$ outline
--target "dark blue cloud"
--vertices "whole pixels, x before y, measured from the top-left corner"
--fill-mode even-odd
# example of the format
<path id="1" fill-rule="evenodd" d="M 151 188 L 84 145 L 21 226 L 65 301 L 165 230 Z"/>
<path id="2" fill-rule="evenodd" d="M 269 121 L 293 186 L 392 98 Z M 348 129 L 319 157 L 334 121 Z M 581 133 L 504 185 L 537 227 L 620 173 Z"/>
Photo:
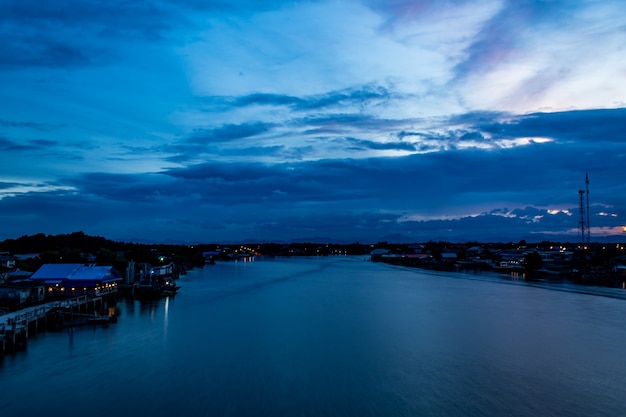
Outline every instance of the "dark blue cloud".
<path id="1" fill-rule="evenodd" d="M 50 127 L 49 125 L 45 125 L 43 124 L 30 121 L 16 121 L 4 120 L 0 120 L 0 126 L 14 128 L 30 128 L 40 130 L 44 130 Z"/>
<path id="2" fill-rule="evenodd" d="M 285 95 L 256 93 L 236 98 L 231 105 L 238 107 L 242 107 L 254 105 L 271 106 L 281 106 L 296 107 L 305 101 L 297 97 Z"/>
<path id="3" fill-rule="evenodd" d="M 295 110 L 311 110 L 339 106 L 363 106 L 383 101 L 386 101 L 392 98 L 397 98 L 397 95 L 393 94 L 387 89 L 381 86 L 365 86 L 359 89 L 350 89 L 341 91 L 337 91 L 322 95 L 310 97 L 297 103 L 294 107 Z"/>
<path id="4" fill-rule="evenodd" d="M 27 39 L 13 39 L 6 43 L 0 46 L 0 67 L 11 68 L 29 66 L 64 67 L 69 66 L 86 65 L 92 63 L 92 59 L 86 54 L 82 46 L 64 44 L 59 41 L 53 41 L 49 39 L 43 39 L 37 36 L 32 36 Z"/>
<path id="5" fill-rule="evenodd" d="M 223 125 L 217 128 L 209 129 L 196 129 L 193 134 L 189 139 L 190 142 L 195 143 L 202 143 L 228 142 L 247 138 L 265 133 L 273 126 L 269 123 L 258 122 L 254 123 L 232 124 Z"/>
<path id="6" fill-rule="evenodd" d="M 472 111 L 453 115 L 446 118 L 443 122 L 444 126 L 449 124 L 456 125 L 481 126 L 479 125 L 492 123 L 497 120 L 506 119 L 513 117 L 511 113 L 504 112 L 484 111 Z"/>
<path id="7" fill-rule="evenodd" d="M 139 1 L 110 0 L 105 2 L 94 0 L 61 0 L 57 1 L 35 0 L 1 0 L 2 24 L 0 28 L 0 68 L 38 67 L 61 68 L 109 63 L 114 62 L 119 56 L 116 50 L 120 41 L 126 43 L 137 41 L 153 42 L 168 39 L 178 42 L 184 41 L 187 35 L 180 28 L 192 28 L 198 23 L 188 14 L 199 13 L 215 14 L 235 12 L 242 16 L 256 12 L 276 9 L 288 1 L 266 1 L 242 2 L 191 0 L 176 1 L 172 0 Z M 192 40 L 196 35 L 190 35 Z"/>
<path id="8" fill-rule="evenodd" d="M 395 158 L 372 158 L 364 160 L 325 160 L 271 165 L 239 162 L 226 164 L 215 162 L 164 171 L 164 175 L 197 183 L 176 184 L 176 190 L 200 188 L 205 186 L 244 200 L 251 200 L 271 196 L 277 190 L 283 190 L 283 200 L 316 199 L 320 201 L 366 199 L 372 203 L 384 199 L 388 209 L 398 209 L 412 202 L 419 208 L 441 207 L 441 203 L 454 202 L 461 203 L 465 194 L 468 199 L 465 203 L 473 203 L 469 199 L 473 194 L 477 202 L 488 196 L 499 196 L 503 199 L 529 201 L 536 200 L 545 205 L 570 203 L 576 206 L 576 192 L 580 185 L 576 183 L 581 173 L 568 155 L 558 146 L 554 144 L 528 146 L 523 149 L 506 149 L 495 151 L 452 151 Z M 549 172 L 533 169 L 528 161 L 533 161 L 539 166 L 552 166 Z M 416 183 L 420 185 L 412 192 L 406 192 Z M 551 174 L 554 178 L 546 180 L 546 176 Z"/>
<path id="9" fill-rule="evenodd" d="M 345 141 L 349 143 L 349 146 L 355 149 L 362 149 L 385 150 L 393 150 L 412 151 L 416 151 L 416 145 L 406 142 L 379 142 L 354 138 L 345 138 Z"/>
<path id="10" fill-rule="evenodd" d="M 199 157 L 206 160 L 223 158 L 244 159 L 259 157 L 264 157 L 285 158 L 291 160 L 302 159 L 298 152 L 304 152 L 304 149 L 292 148 L 288 148 L 283 145 L 242 147 L 234 148 L 221 148 L 218 141 L 216 145 L 198 143 L 191 144 L 188 143 L 160 146 L 154 149 L 158 152 L 163 152 L 171 155 L 165 158 L 166 161 L 180 164 L 184 164 L 197 162 Z"/>
<path id="11" fill-rule="evenodd" d="M 93 177 L 85 177 L 75 185 L 97 195 L 102 188 L 118 194 L 121 199 L 126 195 L 148 196 L 153 195 L 188 198 L 192 196 L 218 204 L 251 204 L 256 201 L 291 202 L 315 201 L 320 202 L 357 201 L 365 209 L 407 210 L 412 207 L 430 214 L 456 212 L 460 206 L 479 204 L 483 201 L 550 207 L 555 206 L 576 209 L 577 195 L 585 170 L 590 171 L 592 186 L 611 191 L 607 193 L 592 192 L 596 202 L 618 207 L 624 204 L 623 183 L 617 180 L 611 167 L 625 165 L 626 144 L 613 138 L 610 146 L 602 147 L 584 139 L 575 141 L 575 129 L 559 129 L 560 125 L 582 120 L 585 124 L 593 120 L 601 126 L 617 123 L 617 127 L 602 127 L 607 132 L 619 132 L 622 121 L 618 111 L 607 110 L 562 115 L 542 114 L 522 116 L 512 122 L 486 124 L 481 117 L 466 117 L 465 120 L 480 120 L 475 129 L 453 131 L 446 134 L 412 133 L 403 132 L 403 141 L 381 144 L 353 138 L 341 139 L 349 146 L 365 149 L 380 149 L 413 150 L 420 138 L 431 140 L 481 140 L 483 130 L 500 137 L 525 137 L 533 134 L 543 136 L 549 131 L 562 132 L 568 140 L 510 148 L 474 149 L 441 149 L 437 152 L 412 155 L 400 158 L 338 159 L 270 164 L 254 162 L 220 162 L 221 151 L 215 149 L 214 161 L 180 168 L 171 168 L 149 177 L 150 181 L 144 184 L 141 176 L 128 180 L 125 176 L 113 177 L 111 183 L 98 181 Z M 230 127 L 225 136 L 233 140 L 266 128 Z M 261 147 L 248 150 L 257 154 L 286 151 L 278 148 L 266 149 Z M 361 120 L 361 116 L 348 116 L 344 119 L 351 123 Z M 185 155 L 180 153 L 176 160 L 185 163 Z M 234 150 L 234 155 L 244 156 L 246 149 L 238 153 Z M 320 123 L 331 123 L 330 117 Z M 592 158 L 582 157 L 591 153 Z"/>
<path id="12" fill-rule="evenodd" d="M 40 147 L 45 148 L 54 146 L 58 145 L 58 142 L 56 141 L 44 139 L 35 139 L 28 141 L 31 145 Z"/>
<path id="13" fill-rule="evenodd" d="M 274 176 L 279 177 L 285 174 L 286 170 L 285 165 L 267 165 L 256 163 L 235 162 L 229 163 L 209 162 L 204 164 L 194 165 L 184 168 L 174 168 L 164 171 L 164 174 L 177 178 L 203 180 L 219 179 L 228 182 L 236 182 L 246 180 L 253 180 L 270 176 Z"/>
<path id="14" fill-rule="evenodd" d="M 339 159 L 271 164 L 214 161 L 182 168 L 173 168 L 152 174 L 87 174 L 63 180 L 61 184 L 73 187 L 74 191 L 29 194 L 0 200 L 0 216 L 15 213 L 31 217 L 31 224 L 44 227 L 45 222 L 68 226 L 86 220 L 85 210 L 97 218 L 103 228 L 93 232 L 115 234 L 115 221 L 122 216 L 129 221 L 144 225 L 150 218 L 158 229 L 175 233 L 185 225 L 197 221 L 196 232 L 185 229 L 190 241 L 196 236 L 224 236 L 225 230 L 230 230 L 232 240 L 248 238 L 265 239 L 286 239 L 313 236 L 326 236 L 333 240 L 373 241 L 390 234 L 403 235 L 416 241 L 434 239 L 457 240 L 541 240 L 546 237 L 545 231 L 560 231 L 564 237 L 570 229 L 576 229 L 577 190 L 583 185 L 584 176 L 573 157 L 579 149 L 568 150 L 554 143 L 531 145 L 516 149 L 450 151 L 395 158 Z M 610 205 L 621 215 L 612 222 L 618 222 L 626 213 L 619 212 L 625 203 L 622 182 L 608 175 L 591 172 L 592 216 L 598 225 L 611 225 L 596 215 Z M 569 209 L 574 215 L 548 215 L 545 208 L 554 206 Z M 623 163 L 623 158 L 609 150 L 603 155 L 606 164 Z M 447 220 L 410 220 L 415 213 L 428 217 L 451 217 Z M 599 189 L 621 189 L 622 194 L 606 193 Z M 477 207 L 466 215 L 459 207 Z M 39 223 L 33 219 L 42 216 Z"/>
<path id="15" fill-rule="evenodd" d="M 462 141 L 470 140 L 475 141 L 482 141 L 486 140 L 482 133 L 474 131 L 470 131 L 468 132 L 463 132 L 458 138 Z"/>
<path id="16" fill-rule="evenodd" d="M 37 0 L 3 0 L 1 3 L 3 24 L 0 28 L 0 35 L 4 41 L 0 44 L 0 67 L 67 67 L 88 65 L 110 60 L 117 54 L 113 51 L 119 41 L 161 39 L 174 22 L 180 22 L 182 18 L 173 5 L 166 2 L 137 1 L 131 2 L 116 0 L 104 2 L 89 0 L 64 0 L 52 2 Z"/>
<path id="17" fill-rule="evenodd" d="M 483 121 L 474 125 L 477 129 L 505 138 L 540 136 L 556 138 L 563 140 L 587 140 L 614 142 L 621 142 L 625 140 L 623 134 L 626 129 L 626 108 L 617 108 L 615 109 L 600 109 L 547 113 L 534 113 L 516 117 L 513 121 L 504 123 Z"/>
<path id="18" fill-rule="evenodd" d="M 158 147 L 176 154 L 170 158 L 182 164 L 213 153 L 206 163 L 166 169 L 150 174 L 91 173 L 64 179 L 55 184 L 66 188 L 50 192 L 29 192 L 0 199 L 0 216 L 14 213 L 31 218 L 32 225 L 45 229 L 47 221 L 66 226 L 87 220 L 77 209 L 86 210 L 99 218 L 93 233 L 110 235 L 119 216 L 145 226 L 147 221 L 140 213 L 150 212 L 161 231 L 174 232 L 196 221 L 199 225 L 196 233 L 235 233 L 233 239 L 272 237 L 278 239 L 312 236 L 326 236 L 333 240 L 375 241 L 379 237 L 394 235 L 417 241 L 433 239 L 458 240 L 506 240 L 555 238 L 551 231 L 567 238 L 577 226 L 578 189 L 584 186 L 584 170 L 590 171 L 592 201 L 591 214 L 595 226 L 616 226 L 625 215 L 626 190 L 612 167 L 626 165 L 626 143 L 623 139 L 624 109 L 601 110 L 515 116 L 496 113 L 476 113 L 451 117 L 452 125 L 466 127 L 436 133 L 400 130 L 396 135 L 399 139 L 385 144 L 349 136 L 332 137 L 334 142 L 359 149 L 416 151 L 421 141 L 455 143 L 486 140 L 535 136 L 553 137 L 554 141 L 510 148 L 471 149 L 449 146 L 434 152 L 391 158 L 296 160 L 282 163 L 222 162 L 229 153 L 233 156 L 280 154 L 292 150 L 284 146 L 219 149 L 223 145 L 270 132 L 276 125 L 264 123 L 229 125 L 203 130 L 189 141 Z M 384 126 L 388 121 L 365 115 L 341 114 L 306 118 L 307 127 L 344 129 L 348 126 Z M 21 150 L 55 148 L 55 141 L 30 139 L 23 144 L 1 137 L 0 149 Z M 572 217 L 563 213 L 547 214 L 550 207 L 570 210 Z M 589 140 L 596 134 L 602 135 L 607 146 L 598 146 L 598 140 Z M 602 211 L 616 213 L 618 217 L 599 217 Z M 135 154 L 152 150 L 129 147 Z M 1 189 L 14 188 L 6 183 Z"/>
<path id="19" fill-rule="evenodd" d="M 55 141 L 42 139 L 26 140 L 19 142 L 0 136 L 0 150 L 9 151 L 31 151 L 46 150 L 59 144 Z"/>
<path id="20" fill-rule="evenodd" d="M 0 189 L 8 189 L 13 188 L 21 184 L 14 182 L 10 182 L 0 181 Z"/>
<path id="21" fill-rule="evenodd" d="M 284 106 L 296 111 L 304 111 L 317 110 L 338 107 L 354 107 L 358 108 L 380 103 L 400 98 L 400 94 L 392 92 L 388 89 L 382 86 L 376 85 L 365 85 L 359 88 L 353 88 L 336 91 L 332 91 L 325 94 L 313 95 L 300 97 L 278 94 L 256 93 L 229 100 L 222 97 L 204 98 L 210 102 L 218 103 L 224 106 L 243 107 L 255 105 L 264 106 Z"/>

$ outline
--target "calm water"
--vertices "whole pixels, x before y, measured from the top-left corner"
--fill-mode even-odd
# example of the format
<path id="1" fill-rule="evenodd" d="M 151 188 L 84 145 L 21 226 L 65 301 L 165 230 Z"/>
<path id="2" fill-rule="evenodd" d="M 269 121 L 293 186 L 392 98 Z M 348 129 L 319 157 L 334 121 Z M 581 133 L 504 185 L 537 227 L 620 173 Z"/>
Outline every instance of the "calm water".
<path id="1" fill-rule="evenodd" d="M 577 287 L 530 285 L 482 275 L 444 274 L 366 262 L 361 258 L 331 258 L 279 259 L 223 263 L 195 270 L 180 279 L 181 291 L 177 296 L 152 303 L 119 302 L 119 323 L 106 327 L 76 329 L 72 337 L 65 331 L 43 333 L 30 340 L 28 350 L 0 359 L 0 417 L 29 415 L 150 416 L 614 416 L 626 415 L 626 302 L 623 289 L 602 290 L 593 295 Z"/>

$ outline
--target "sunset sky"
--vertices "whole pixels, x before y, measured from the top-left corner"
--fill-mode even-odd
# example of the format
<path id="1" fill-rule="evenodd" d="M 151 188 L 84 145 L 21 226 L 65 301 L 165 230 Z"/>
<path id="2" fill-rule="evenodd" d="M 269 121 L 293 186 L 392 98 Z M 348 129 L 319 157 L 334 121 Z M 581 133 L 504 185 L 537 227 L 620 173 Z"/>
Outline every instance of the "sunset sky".
<path id="1" fill-rule="evenodd" d="M 116 240 L 188 243 L 284 241 L 375 242 L 564 240 L 580 241 L 579 193 L 588 172 L 591 236 L 593 241 L 626 241 L 626 14 L 622 0 L 585 1 L 339 0 L 320 1 L 84 0 L 0 0 L 0 240 L 38 233 L 57 234 L 79 231 Z"/>

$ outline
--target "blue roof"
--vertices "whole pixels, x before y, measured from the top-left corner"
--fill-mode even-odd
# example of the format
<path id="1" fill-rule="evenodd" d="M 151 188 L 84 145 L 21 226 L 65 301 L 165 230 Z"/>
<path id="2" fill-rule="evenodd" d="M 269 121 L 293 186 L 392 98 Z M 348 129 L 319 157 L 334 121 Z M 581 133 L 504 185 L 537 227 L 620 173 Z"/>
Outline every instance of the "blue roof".
<path id="1" fill-rule="evenodd" d="M 58 279 L 69 279 L 77 270 L 83 266 L 82 264 L 44 264 L 31 276 L 31 280 Z"/>
<path id="2" fill-rule="evenodd" d="M 100 266 L 77 264 L 44 264 L 41 268 L 34 273 L 30 278 L 31 280 L 50 281 L 64 280 L 77 281 L 101 281 L 106 282 L 122 280 L 111 266 Z"/>
<path id="3" fill-rule="evenodd" d="M 90 266 L 86 267 L 84 266 L 75 271 L 75 273 L 69 279 L 98 279 L 111 278 L 113 274 L 112 273 L 112 266 Z"/>

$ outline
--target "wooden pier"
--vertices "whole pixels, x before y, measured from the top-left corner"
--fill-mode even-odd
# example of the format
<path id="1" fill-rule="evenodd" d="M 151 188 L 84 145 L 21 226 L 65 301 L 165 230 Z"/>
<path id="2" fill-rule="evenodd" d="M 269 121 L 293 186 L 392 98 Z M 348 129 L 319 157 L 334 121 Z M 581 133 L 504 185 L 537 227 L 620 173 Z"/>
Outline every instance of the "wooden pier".
<path id="1" fill-rule="evenodd" d="M 69 317 L 71 321 L 74 317 L 82 319 L 89 317 L 95 319 L 91 322 L 95 324 L 103 322 L 102 317 L 87 312 L 96 312 L 98 307 L 102 307 L 104 300 L 100 297 L 93 297 L 82 296 L 74 298 L 54 301 L 26 308 L 0 316 L 0 356 L 7 352 L 13 352 L 26 346 L 29 336 L 52 325 L 59 326 Z"/>

